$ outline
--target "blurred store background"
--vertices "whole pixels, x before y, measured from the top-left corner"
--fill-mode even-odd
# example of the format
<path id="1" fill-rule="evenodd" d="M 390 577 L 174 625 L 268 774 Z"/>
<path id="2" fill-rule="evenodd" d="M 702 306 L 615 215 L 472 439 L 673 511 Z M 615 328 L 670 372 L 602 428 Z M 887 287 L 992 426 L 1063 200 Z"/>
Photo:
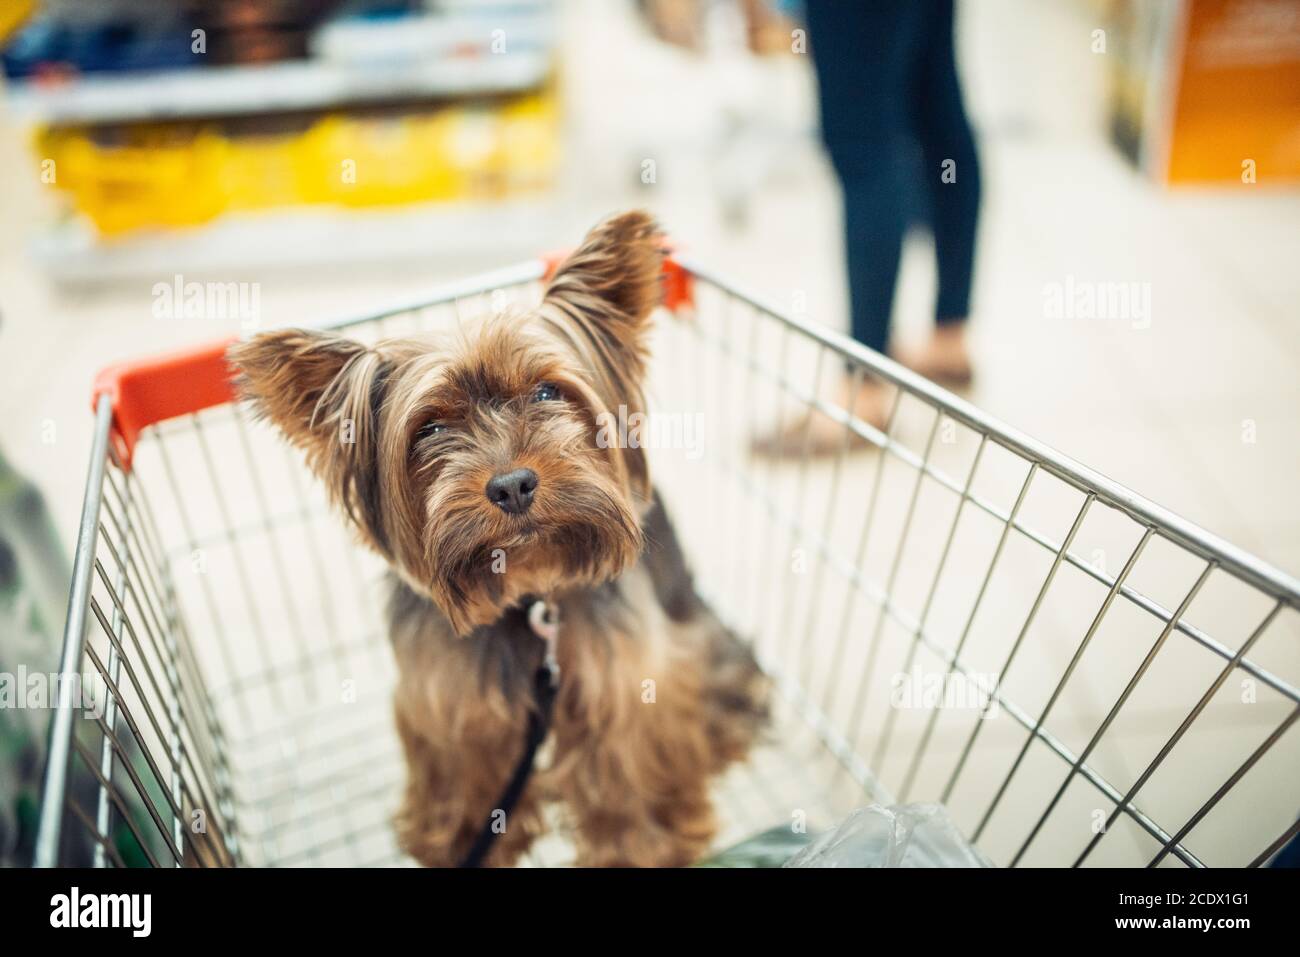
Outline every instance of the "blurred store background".
<path id="1" fill-rule="evenodd" d="M 603 214 L 634 205 L 654 210 L 679 243 L 752 289 L 840 329 L 847 319 L 836 186 L 816 136 L 816 91 L 796 3 L 706 0 L 8 0 L 0 4 L 4 83 L 0 96 L 0 498 L 0 655 L 14 655 L 18 635 L 53 650 L 63 617 L 61 567 L 75 535 L 91 432 L 88 396 L 94 370 L 113 360 L 249 329 L 363 311 L 450 279 L 574 243 Z M 971 334 L 978 374 L 968 398 L 1009 422 L 1294 574 L 1300 565 L 1300 0 L 958 0 L 957 54 L 984 166 L 985 189 Z M 1051 293 L 1081 284 L 1138 283 L 1150 299 L 1147 315 L 1115 319 L 1053 314 Z M 926 326 L 934 287 L 926 237 L 918 232 L 906 248 L 895 312 L 904 336 Z M 157 284 L 234 283 L 257 294 L 222 316 L 159 316 Z"/>

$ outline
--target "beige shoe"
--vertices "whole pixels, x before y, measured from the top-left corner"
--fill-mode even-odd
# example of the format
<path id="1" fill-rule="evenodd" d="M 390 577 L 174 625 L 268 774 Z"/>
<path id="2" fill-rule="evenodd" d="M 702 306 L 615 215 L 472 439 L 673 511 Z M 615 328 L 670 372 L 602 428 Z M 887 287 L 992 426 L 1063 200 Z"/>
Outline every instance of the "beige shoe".
<path id="1" fill-rule="evenodd" d="M 827 457 L 871 447 L 871 443 L 849 428 L 819 410 L 812 409 L 781 429 L 754 439 L 751 443 L 751 454 L 766 458 L 799 459 L 806 455 L 810 457 Z M 886 428 L 889 406 L 890 389 L 878 381 L 865 379 L 855 390 L 853 380 L 847 379 L 841 384 L 836 401 L 842 407 L 850 410 L 855 418 L 882 431 Z"/>
<path id="2" fill-rule="evenodd" d="M 935 327 L 928 341 L 919 346 L 898 348 L 892 351 L 896 361 L 926 378 L 946 386 L 959 388 L 969 385 L 973 378 L 973 370 L 966 342 L 965 324 L 953 324 Z"/>

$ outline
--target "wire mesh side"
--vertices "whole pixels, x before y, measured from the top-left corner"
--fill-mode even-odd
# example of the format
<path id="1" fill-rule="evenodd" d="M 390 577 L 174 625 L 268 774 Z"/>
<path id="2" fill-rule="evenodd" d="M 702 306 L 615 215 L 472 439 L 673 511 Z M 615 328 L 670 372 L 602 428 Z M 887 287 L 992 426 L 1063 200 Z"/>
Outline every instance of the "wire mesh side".
<path id="1" fill-rule="evenodd" d="M 119 470 L 100 438 L 108 434 L 107 401 L 102 399 L 97 419 L 96 454 L 104 455 L 92 468 L 78 549 L 64 658 L 59 672 L 37 858 L 37 863 L 104 866 L 232 864 L 239 858 L 224 745 L 205 682 L 194 662 L 149 509 L 132 474 Z"/>
<path id="2" fill-rule="evenodd" d="M 705 460 L 683 485 L 715 490 L 684 524 L 700 532 L 690 544 L 714 602 L 749 637 L 861 800 L 944 800 L 967 832 L 1000 864 L 1260 864 L 1296 833 L 1297 793 L 1275 783 L 1296 780 L 1300 754 L 1294 734 L 1300 661 L 1300 592 L 1290 578 L 1019 434 L 857 345 L 696 270 L 698 316 L 671 336 L 671 352 L 698 351 L 691 379 L 725 385 L 697 399 L 719 426 L 710 437 Z M 758 433 L 803 423 L 810 414 L 824 416 L 844 429 L 843 447 L 826 458 L 770 462 L 749 455 L 748 440 Z M 845 413 L 845 399 L 868 377 L 892 386 L 888 421 L 883 430 Z M 699 491 L 669 498 L 688 511 Z M 689 380 L 666 387 L 692 394 Z"/>

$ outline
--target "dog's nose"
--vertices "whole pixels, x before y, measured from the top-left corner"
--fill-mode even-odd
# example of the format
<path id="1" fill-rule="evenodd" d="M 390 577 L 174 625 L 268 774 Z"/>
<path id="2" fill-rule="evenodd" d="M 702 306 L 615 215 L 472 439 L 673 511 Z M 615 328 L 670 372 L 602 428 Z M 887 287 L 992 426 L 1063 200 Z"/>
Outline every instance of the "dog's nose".
<path id="1" fill-rule="evenodd" d="M 487 483 L 485 491 L 488 499 L 508 514 L 522 514 L 528 510 L 532 503 L 535 491 L 538 485 L 538 477 L 532 469 L 520 468 L 508 472 L 497 474 Z"/>

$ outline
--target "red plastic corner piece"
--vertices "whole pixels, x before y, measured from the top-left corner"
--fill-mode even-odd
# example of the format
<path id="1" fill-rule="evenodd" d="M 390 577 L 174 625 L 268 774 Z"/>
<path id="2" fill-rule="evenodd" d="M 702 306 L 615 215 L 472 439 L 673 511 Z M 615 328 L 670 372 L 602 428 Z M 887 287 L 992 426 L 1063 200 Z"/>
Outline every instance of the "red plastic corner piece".
<path id="1" fill-rule="evenodd" d="M 694 307 L 694 287 L 692 274 L 670 255 L 663 260 L 663 305 L 671 311 L 678 312 L 681 307 Z M 543 255 L 542 260 L 544 267 L 543 280 L 549 282 L 571 250 L 564 250 Z"/>
<path id="2" fill-rule="evenodd" d="M 692 274 L 674 258 L 669 257 L 664 260 L 663 268 L 664 288 L 664 305 L 670 310 L 676 312 L 685 307 L 694 308 L 694 283 Z"/>
<path id="3" fill-rule="evenodd" d="M 110 397 L 113 409 L 112 443 L 122 468 L 129 470 L 135 446 L 141 432 L 150 425 L 227 403 L 234 399 L 233 372 L 227 361 L 226 352 L 237 337 L 228 337 L 218 341 L 171 353 L 114 364 L 101 370 L 93 382 L 92 409 L 103 394 Z"/>
<path id="4" fill-rule="evenodd" d="M 541 259 L 544 265 L 543 281 L 549 283 L 558 270 L 559 266 L 572 251 L 572 249 L 563 249 L 544 254 Z"/>

